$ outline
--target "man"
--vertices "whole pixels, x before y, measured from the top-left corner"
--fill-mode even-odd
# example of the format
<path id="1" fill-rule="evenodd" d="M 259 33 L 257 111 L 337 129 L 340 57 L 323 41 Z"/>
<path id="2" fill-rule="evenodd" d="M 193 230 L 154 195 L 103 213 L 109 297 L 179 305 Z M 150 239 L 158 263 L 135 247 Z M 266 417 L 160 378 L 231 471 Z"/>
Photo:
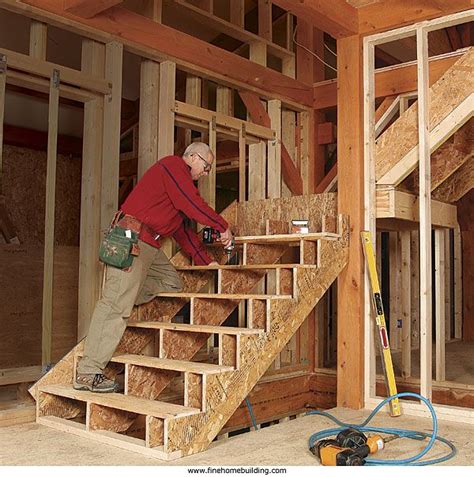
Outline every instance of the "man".
<path id="1" fill-rule="evenodd" d="M 185 216 L 202 224 L 211 226 L 221 232 L 221 242 L 225 248 L 231 244 L 232 234 L 226 221 L 203 201 L 193 182 L 210 172 L 215 157 L 207 144 L 201 143 L 192 143 L 187 148 L 182 158 L 177 156 L 168 156 L 159 161 L 146 172 L 124 203 L 116 221 L 125 228 L 135 227 L 139 234 L 139 254 L 134 259 L 130 268 L 125 270 L 107 266 L 106 279 L 101 298 L 96 305 L 85 344 L 83 357 L 78 366 L 74 389 L 98 392 L 114 392 L 116 388 L 115 382 L 103 376 L 103 370 L 111 358 L 126 328 L 126 319 L 130 316 L 133 306 L 149 302 L 160 292 L 178 292 L 182 290 L 182 283 L 176 271 L 160 248 L 159 236 L 172 236 L 181 246 L 183 251 L 193 258 L 195 264 L 201 265 L 213 263 L 195 232 L 187 227 L 184 220 Z"/>

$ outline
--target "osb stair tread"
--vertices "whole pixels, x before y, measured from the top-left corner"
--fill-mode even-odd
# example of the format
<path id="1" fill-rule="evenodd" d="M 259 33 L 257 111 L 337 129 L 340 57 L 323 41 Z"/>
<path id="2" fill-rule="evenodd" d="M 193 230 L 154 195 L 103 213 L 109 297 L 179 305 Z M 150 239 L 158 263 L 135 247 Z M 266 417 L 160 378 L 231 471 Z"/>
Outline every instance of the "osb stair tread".
<path id="1" fill-rule="evenodd" d="M 242 243 L 266 243 L 270 244 L 279 243 L 287 243 L 305 241 L 332 240 L 336 240 L 340 238 L 340 234 L 329 232 L 318 232 L 316 233 L 285 234 L 260 235 L 254 236 L 243 236 L 235 238 L 235 242 L 239 244 Z"/>
<path id="2" fill-rule="evenodd" d="M 111 408 L 131 412 L 138 414 L 151 416 L 163 419 L 170 418 L 187 416 L 200 413 L 199 409 L 158 401 L 154 401 L 133 396 L 116 393 L 98 393 L 86 391 L 76 390 L 72 387 L 72 384 L 57 384 L 41 387 L 38 391 L 84 402 L 89 402 Z"/>
<path id="3" fill-rule="evenodd" d="M 266 270 L 283 269 L 306 268 L 317 268 L 317 265 L 311 264 L 297 264 L 257 264 L 235 265 L 192 265 L 176 267 L 176 271 L 196 271 L 219 270 L 236 270 L 240 271 L 251 270 Z"/>
<path id="4" fill-rule="evenodd" d="M 235 367 L 229 366 L 222 366 L 213 364 L 160 358 L 141 355 L 125 354 L 112 357 L 112 361 L 125 364 L 129 364 L 153 368 L 171 370 L 183 372 L 190 372 L 198 374 L 218 374 L 233 371 Z"/>
<path id="5" fill-rule="evenodd" d="M 294 298 L 290 295 L 277 295 L 255 294 L 234 294 L 212 293 L 177 293 L 160 293 L 156 294 L 157 297 L 168 298 L 200 298 L 209 299 L 232 300 L 237 300 L 258 299 L 262 300 L 269 299 L 290 299 Z"/>
<path id="6" fill-rule="evenodd" d="M 170 330 L 173 331 L 179 331 L 203 333 L 216 334 L 241 335 L 250 335 L 263 333 L 264 329 L 255 329 L 236 327 L 220 326 L 193 324 L 174 323 L 164 322 L 142 321 L 136 321 L 134 322 L 129 322 L 128 327 Z"/>

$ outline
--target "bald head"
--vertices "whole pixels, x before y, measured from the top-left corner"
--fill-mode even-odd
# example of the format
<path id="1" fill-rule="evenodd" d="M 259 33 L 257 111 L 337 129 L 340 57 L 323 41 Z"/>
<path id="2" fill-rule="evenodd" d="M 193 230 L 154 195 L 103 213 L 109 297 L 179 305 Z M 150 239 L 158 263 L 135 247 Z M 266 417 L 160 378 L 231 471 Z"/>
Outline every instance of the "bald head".
<path id="1" fill-rule="evenodd" d="M 202 177 L 207 175 L 211 172 L 214 159 L 214 154 L 207 144 L 200 142 L 192 142 L 186 149 L 183 155 L 183 158 L 185 162 L 190 168 L 191 175 L 194 181 Z"/>
<path id="2" fill-rule="evenodd" d="M 193 154 L 197 154 L 206 159 L 210 156 L 210 160 L 214 160 L 214 154 L 208 145 L 202 142 L 192 142 L 186 149 L 183 155 L 183 157 L 188 157 L 192 155 Z"/>

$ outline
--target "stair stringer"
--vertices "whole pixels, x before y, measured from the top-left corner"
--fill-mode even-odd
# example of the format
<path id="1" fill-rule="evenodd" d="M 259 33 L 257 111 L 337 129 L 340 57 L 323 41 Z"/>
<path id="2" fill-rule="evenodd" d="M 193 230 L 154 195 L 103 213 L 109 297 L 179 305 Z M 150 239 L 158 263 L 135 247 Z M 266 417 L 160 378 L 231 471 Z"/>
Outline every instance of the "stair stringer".
<path id="1" fill-rule="evenodd" d="M 415 159 L 408 165 L 402 167 L 402 163 L 418 144 L 418 103 L 416 102 L 411 106 L 376 140 L 375 155 L 375 169 L 376 181 L 381 184 L 397 185 L 415 169 L 416 165 L 416 154 L 412 155 Z M 429 111 L 430 125 L 430 131 L 434 131 L 436 127 L 452 114 L 466 101 L 470 104 L 470 97 L 474 88 L 474 48 L 470 48 L 457 62 L 453 64 L 437 82 L 430 87 L 430 107 Z M 456 124 L 459 128 L 470 118 L 464 114 Z"/>
<path id="2" fill-rule="evenodd" d="M 271 304 L 271 323 L 270 332 L 259 335 L 242 337 L 240 347 L 240 367 L 237 371 L 220 375 L 208 376 L 206 412 L 173 420 L 168 425 L 165 452 L 181 450 L 183 456 L 200 452 L 206 449 L 273 362 L 275 358 L 301 325 L 305 319 L 343 269 L 347 263 L 349 251 L 349 235 L 348 218 L 342 218 L 342 237 L 335 241 L 323 241 L 319 243 L 319 267 L 315 269 L 299 269 L 297 277 L 297 298 L 292 300 L 274 300 Z"/>

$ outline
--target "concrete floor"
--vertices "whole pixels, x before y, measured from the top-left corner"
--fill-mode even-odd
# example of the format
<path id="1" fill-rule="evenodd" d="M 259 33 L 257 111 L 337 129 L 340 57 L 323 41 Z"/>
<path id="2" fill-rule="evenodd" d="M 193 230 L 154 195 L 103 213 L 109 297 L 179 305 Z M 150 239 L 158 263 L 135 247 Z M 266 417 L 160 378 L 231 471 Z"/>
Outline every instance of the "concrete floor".
<path id="1" fill-rule="evenodd" d="M 205 452 L 170 462 L 164 462 L 117 448 L 51 429 L 34 423 L 0 429 L 0 465 L 125 465 L 144 466 L 169 465 L 187 466 L 238 465 L 286 466 L 295 465 L 311 466 L 318 465 L 318 461 L 307 449 L 308 438 L 313 433 L 325 428 L 335 427 L 330 421 L 319 416 L 310 415 L 252 432 L 218 441 Z M 453 441 L 458 450 L 457 456 L 444 465 L 474 465 L 474 426 L 440 421 L 440 435 Z M 388 426 L 421 430 L 429 432 L 431 424 L 429 419 L 403 416 L 394 420 L 390 419 L 387 414 L 381 413 L 371 423 L 376 426 Z M 423 444 L 405 439 L 401 439 L 388 444 L 388 448 L 378 454 L 378 458 L 405 458 L 422 450 Z M 330 411 L 342 420 L 356 423 L 361 422 L 369 411 L 355 411 L 344 409 L 338 409 Z M 444 453 L 444 447 L 437 443 L 428 457 L 438 457 Z"/>

